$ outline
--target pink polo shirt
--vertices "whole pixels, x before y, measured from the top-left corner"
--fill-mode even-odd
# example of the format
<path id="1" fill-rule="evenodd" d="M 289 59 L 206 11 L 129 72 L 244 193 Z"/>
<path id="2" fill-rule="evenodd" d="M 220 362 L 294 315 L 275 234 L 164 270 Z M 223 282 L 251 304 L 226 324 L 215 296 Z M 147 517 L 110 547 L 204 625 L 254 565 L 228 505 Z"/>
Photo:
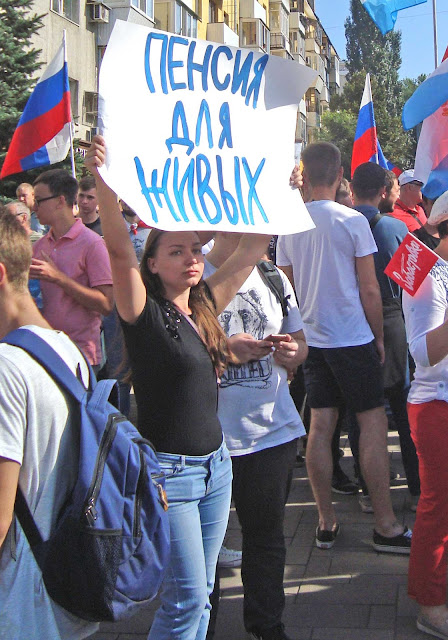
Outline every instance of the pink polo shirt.
<path id="1" fill-rule="evenodd" d="M 57 241 L 51 230 L 33 245 L 33 258 L 42 259 L 43 252 L 52 259 L 58 269 L 80 284 L 89 287 L 112 284 L 110 261 L 104 241 L 98 234 L 85 227 L 81 220 L 77 219 L 69 231 Z M 99 364 L 101 360 L 101 349 L 100 338 L 101 314 L 85 308 L 64 292 L 62 288 L 52 282 L 40 281 L 43 300 L 43 316 L 53 328 L 65 332 L 82 350 L 92 365 Z"/>

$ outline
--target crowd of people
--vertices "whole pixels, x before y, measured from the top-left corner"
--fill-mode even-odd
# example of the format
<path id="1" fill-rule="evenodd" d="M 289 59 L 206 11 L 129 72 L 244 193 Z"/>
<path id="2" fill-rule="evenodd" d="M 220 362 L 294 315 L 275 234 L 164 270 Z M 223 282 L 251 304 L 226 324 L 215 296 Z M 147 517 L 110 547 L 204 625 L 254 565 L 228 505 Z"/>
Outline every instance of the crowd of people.
<path id="1" fill-rule="evenodd" d="M 377 552 L 410 554 L 409 594 L 420 606 L 417 628 L 439 638 L 448 638 L 448 610 L 446 606 L 447 546 L 444 419 L 448 410 L 448 328 L 445 320 L 448 296 L 448 193 L 431 202 L 421 195 L 422 183 L 410 168 L 398 177 L 373 163 L 361 164 L 349 183 L 344 179 L 339 148 L 324 141 L 307 146 L 302 153 L 302 171 L 292 171 L 290 188 L 301 189 L 315 229 L 274 239 L 263 235 L 216 232 L 204 257 L 203 246 L 211 239 L 194 231 L 168 232 L 149 228 L 103 181 L 99 172 L 107 153 L 104 139 L 96 137 L 84 161 L 89 173 L 78 182 L 62 169 L 44 171 L 33 184 L 19 184 L 16 200 L 0 210 L 0 339 L 21 326 L 32 330 L 53 346 L 87 387 L 89 380 L 85 357 L 96 374 L 119 378 L 118 408 L 128 416 L 131 383 L 135 392 L 138 431 L 153 443 L 166 482 L 171 550 L 157 611 L 148 636 L 150 640 L 204 640 L 212 637 L 219 601 L 214 592 L 216 568 L 233 498 L 242 533 L 241 573 L 244 590 L 244 626 L 258 640 L 291 640 L 283 625 L 285 556 L 284 515 L 300 438 L 306 438 L 306 465 L 318 512 L 315 543 L 322 551 L 336 546 L 340 525 L 330 494 L 360 492 L 360 509 L 374 515 L 373 547 Z M 95 632 L 97 625 L 75 618 L 50 599 L 28 545 L 13 515 L 16 491 L 19 485 L 44 536 L 49 536 L 61 505 L 69 498 L 77 461 L 71 401 L 38 364 L 20 349 L 0 343 L 0 638 L 83 638 Z M 409 230 L 440 255 L 415 297 L 406 295 L 383 271 Z M 398 522 L 392 507 L 387 440 L 389 419 L 397 428 L 409 492 L 409 508 L 417 512 L 414 534 Z M 346 477 L 339 466 L 339 435 L 342 424 L 348 431 L 358 482 Z"/>

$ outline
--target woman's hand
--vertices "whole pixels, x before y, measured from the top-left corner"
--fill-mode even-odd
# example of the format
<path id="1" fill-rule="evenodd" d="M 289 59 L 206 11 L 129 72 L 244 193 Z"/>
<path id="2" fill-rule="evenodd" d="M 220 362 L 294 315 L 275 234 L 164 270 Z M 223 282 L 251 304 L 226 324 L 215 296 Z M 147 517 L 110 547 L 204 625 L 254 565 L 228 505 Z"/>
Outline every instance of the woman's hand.
<path id="1" fill-rule="evenodd" d="M 87 153 L 84 160 L 84 164 L 95 177 L 99 177 L 98 168 L 102 166 L 105 162 L 106 156 L 106 150 L 105 141 L 102 136 L 96 135 L 93 140 Z"/>

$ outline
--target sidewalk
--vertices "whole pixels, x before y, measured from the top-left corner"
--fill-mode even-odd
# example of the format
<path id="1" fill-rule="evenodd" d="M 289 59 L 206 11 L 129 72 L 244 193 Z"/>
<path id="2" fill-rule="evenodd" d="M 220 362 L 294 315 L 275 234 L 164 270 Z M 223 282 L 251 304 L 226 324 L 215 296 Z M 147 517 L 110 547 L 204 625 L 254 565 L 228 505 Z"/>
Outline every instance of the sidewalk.
<path id="1" fill-rule="evenodd" d="M 418 631 L 415 626 L 417 605 L 408 599 L 406 591 L 408 556 L 376 553 L 371 546 L 374 516 L 361 513 L 356 496 L 333 495 L 341 525 L 341 532 L 332 550 L 318 550 L 314 544 L 314 535 L 317 519 L 315 505 L 304 468 L 297 468 L 287 506 L 285 533 L 287 537 L 287 564 L 285 574 L 285 587 L 287 602 L 284 617 L 287 632 L 295 640 L 423 640 L 429 636 Z M 242 622 L 242 588 L 239 570 L 221 570 L 221 584 L 222 594 L 215 640 L 247 640 Z M 102 624 L 100 632 L 93 636 L 94 640 L 144 640 L 150 626 L 156 602 L 148 610 L 129 621 L 115 624 Z M 399 520 L 412 528 L 415 517 L 408 507 L 409 496 L 404 481 L 400 479 L 393 483 L 392 494 L 394 507 Z M 241 549 L 238 521 L 232 509 L 226 541 L 227 547 Z M 389 432 L 389 447 L 393 469 L 403 476 L 397 433 Z M 346 448 L 341 465 L 349 475 L 354 476 L 350 450 Z M 340 443 L 347 446 L 345 436 Z"/>

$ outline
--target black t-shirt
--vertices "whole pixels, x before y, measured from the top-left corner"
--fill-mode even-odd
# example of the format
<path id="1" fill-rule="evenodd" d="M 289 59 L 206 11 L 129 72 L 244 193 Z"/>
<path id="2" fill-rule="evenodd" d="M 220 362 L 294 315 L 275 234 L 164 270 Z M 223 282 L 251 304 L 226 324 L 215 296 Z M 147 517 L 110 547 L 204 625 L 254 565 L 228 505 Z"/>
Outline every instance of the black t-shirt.
<path id="1" fill-rule="evenodd" d="M 423 227 L 415 230 L 412 233 L 426 245 L 433 250 L 439 245 L 440 239 L 429 234 L 427 230 Z"/>
<path id="2" fill-rule="evenodd" d="M 90 229 L 96 233 L 102 236 L 102 230 L 100 217 L 98 217 L 94 222 L 88 223 L 84 223 L 86 227 Z"/>
<path id="3" fill-rule="evenodd" d="M 185 318 L 174 309 L 172 303 L 158 302 L 148 296 L 145 308 L 136 323 L 131 325 L 122 321 L 123 330 L 131 364 L 134 390 L 138 409 L 138 427 L 142 436 L 150 440 L 158 452 L 175 453 L 198 456 L 206 455 L 218 449 L 222 441 L 222 431 L 217 415 L 217 396 L 218 390 L 215 370 L 207 350 L 196 331 Z"/>

